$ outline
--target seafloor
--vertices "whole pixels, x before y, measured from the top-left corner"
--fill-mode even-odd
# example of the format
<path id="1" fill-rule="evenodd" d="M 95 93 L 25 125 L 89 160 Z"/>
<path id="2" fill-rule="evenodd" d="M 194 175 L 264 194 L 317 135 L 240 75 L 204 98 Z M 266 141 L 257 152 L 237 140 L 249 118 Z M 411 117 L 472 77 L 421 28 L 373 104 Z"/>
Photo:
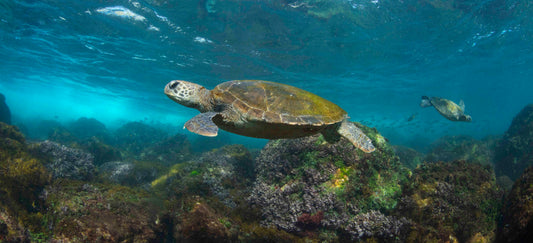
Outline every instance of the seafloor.
<path id="1" fill-rule="evenodd" d="M 528 105 L 515 117 L 505 135 L 478 140 L 464 136 L 444 137 L 433 144 L 429 152 L 423 153 L 407 147 L 393 146 L 375 129 L 358 124 L 373 141 L 377 151 L 368 154 L 356 149 L 344 139 L 334 144 L 327 143 L 320 135 L 290 140 L 272 140 L 260 151 L 251 150 L 242 145 L 224 145 L 214 148 L 200 142 L 193 144 L 183 135 L 169 136 L 157 128 L 138 122 L 128 123 L 115 131 L 110 131 L 96 119 L 82 118 L 70 124 L 42 121 L 39 130 L 48 137 L 46 141 L 30 141 L 23 136 L 24 127 L 9 126 L 10 118 L 1 117 L 0 130 L 0 242 L 351 242 L 529 242 L 533 233 L 533 116 L 533 105 Z"/>

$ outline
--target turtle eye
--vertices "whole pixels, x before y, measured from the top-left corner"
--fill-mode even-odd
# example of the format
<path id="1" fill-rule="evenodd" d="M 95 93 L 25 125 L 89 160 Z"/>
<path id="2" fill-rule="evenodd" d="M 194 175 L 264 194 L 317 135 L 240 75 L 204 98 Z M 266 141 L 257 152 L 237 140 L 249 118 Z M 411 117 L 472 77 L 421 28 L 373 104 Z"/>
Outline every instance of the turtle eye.
<path id="1" fill-rule="evenodd" d="M 175 82 L 171 84 L 170 87 L 171 89 L 175 89 L 180 83 L 181 82 Z"/>

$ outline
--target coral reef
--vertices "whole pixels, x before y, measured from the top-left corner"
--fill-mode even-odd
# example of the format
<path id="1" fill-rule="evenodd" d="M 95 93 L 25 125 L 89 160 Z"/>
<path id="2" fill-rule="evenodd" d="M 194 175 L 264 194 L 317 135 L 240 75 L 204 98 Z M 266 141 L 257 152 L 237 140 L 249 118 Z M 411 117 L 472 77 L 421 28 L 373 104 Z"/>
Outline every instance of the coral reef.
<path id="1" fill-rule="evenodd" d="M 468 163 L 464 161 L 429 163 L 425 163 L 414 170 L 412 177 L 404 187 L 404 192 L 395 215 L 406 216 L 416 224 L 409 236 L 408 241 L 415 242 L 423 240 L 436 241 L 447 241 L 451 239 L 456 239 L 460 242 L 469 242 L 475 237 L 482 237 L 486 239 L 493 239 L 501 199 L 503 195 L 502 190 L 497 186 L 494 173 L 491 167 L 487 165 Z"/>
<path id="2" fill-rule="evenodd" d="M 82 151 L 82 150 L 70 148 L 47 140 L 36 145 L 34 149 L 41 153 L 45 165 L 53 176 L 55 178 L 67 178 L 81 180 L 90 180 L 94 175 L 95 169 L 93 164 L 94 160 L 93 155 Z"/>
<path id="3" fill-rule="evenodd" d="M 511 191 L 507 197 L 502 212 L 502 219 L 498 226 L 497 238 L 498 242 L 530 242 L 533 237 L 533 186 L 533 167 L 528 167 L 521 176 L 515 183 Z"/>
<path id="4" fill-rule="evenodd" d="M 507 175 L 513 180 L 517 179 L 527 167 L 533 165 L 533 103 L 523 108 L 514 118 L 510 126 L 497 146 L 495 152 L 495 166 L 497 175 Z"/>
<path id="5" fill-rule="evenodd" d="M 384 240 L 403 236 L 388 233 L 393 232 L 399 233 L 398 228 L 372 227 L 359 227 L 359 224 L 368 224 L 361 215 L 373 211 L 388 211 L 394 209 L 401 192 L 401 183 L 407 178 L 408 170 L 400 164 L 398 157 L 394 155 L 392 148 L 376 130 L 361 127 L 373 141 L 377 151 L 369 154 L 364 153 L 355 148 L 345 138 L 334 144 L 327 143 L 321 135 L 297 139 L 277 140 L 269 142 L 256 160 L 257 178 L 248 201 L 262 212 L 262 226 L 273 227 L 290 232 L 309 235 L 309 229 L 331 230 L 341 232 L 354 240 L 358 240 L 373 237 Z M 384 216 L 375 218 L 380 221 L 373 223 L 385 226 L 409 226 L 398 219 Z M 314 214 L 316 222 L 308 225 Z M 315 215 L 323 215 L 322 219 L 319 222 Z M 301 221 L 308 218 L 307 223 Z M 357 222 L 357 215 L 361 220 Z M 370 231 L 358 231 L 364 229 Z"/>
<path id="6" fill-rule="evenodd" d="M 5 100 L 6 100 L 4 95 L 0 93 L 0 122 L 6 123 L 7 124 L 11 124 L 11 113 L 9 108 L 7 105 Z"/>
<path id="7" fill-rule="evenodd" d="M 464 160 L 468 162 L 493 165 L 494 149 L 498 140 L 497 138 L 492 137 L 488 137 L 482 140 L 477 140 L 468 136 L 460 135 L 462 136 L 445 136 L 431 144 L 431 151 L 426 154 L 424 161 L 431 162 L 436 162 L 440 161 L 449 162 L 459 160 Z"/>

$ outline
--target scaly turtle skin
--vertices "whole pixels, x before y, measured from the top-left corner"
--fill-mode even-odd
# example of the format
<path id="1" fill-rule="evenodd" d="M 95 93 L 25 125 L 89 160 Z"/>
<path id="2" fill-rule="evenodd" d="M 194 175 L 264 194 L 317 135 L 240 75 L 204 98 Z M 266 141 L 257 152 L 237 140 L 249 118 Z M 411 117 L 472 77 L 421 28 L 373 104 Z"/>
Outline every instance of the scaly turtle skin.
<path id="1" fill-rule="evenodd" d="M 202 113 L 194 117 L 184 125 L 189 131 L 206 136 L 216 136 L 219 128 L 234 133 L 251 137 L 272 139 L 287 138 L 297 138 L 322 133 L 328 141 L 337 141 L 341 135 L 349 140 L 357 147 L 366 152 L 371 152 L 375 150 L 369 138 L 358 128 L 347 120 L 347 113 L 341 108 L 335 104 L 314 94 L 295 87 L 273 82 L 257 80 L 239 80 L 231 81 L 220 84 L 210 91 L 199 85 L 185 81 L 176 80 L 169 82 L 165 88 L 165 94 L 173 100 L 185 106 L 198 109 Z"/>
<path id="2" fill-rule="evenodd" d="M 448 119 L 452 121 L 464 121 L 468 122 L 472 121 L 471 116 L 464 114 L 465 107 L 463 101 L 461 100 L 459 105 L 449 100 L 443 98 L 422 96 L 422 100 L 420 106 L 425 107 L 433 106 L 441 115 Z"/>

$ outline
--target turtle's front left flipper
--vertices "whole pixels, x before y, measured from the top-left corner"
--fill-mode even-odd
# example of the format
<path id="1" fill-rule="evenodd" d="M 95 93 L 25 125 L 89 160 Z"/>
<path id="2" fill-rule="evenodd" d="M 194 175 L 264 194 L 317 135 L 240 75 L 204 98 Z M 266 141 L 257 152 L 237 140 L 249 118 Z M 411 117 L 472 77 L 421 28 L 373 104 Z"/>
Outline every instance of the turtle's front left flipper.
<path id="1" fill-rule="evenodd" d="M 204 112 L 206 113 L 201 113 L 194 117 L 185 123 L 184 128 L 187 128 L 189 131 L 203 136 L 207 136 L 212 137 L 217 136 L 218 132 L 218 128 L 214 122 L 213 123 L 212 119 L 214 116 L 219 115 L 219 113 L 213 112 Z"/>
<path id="2" fill-rule="evenodd" d="M 365 135 L 363 131 L 356 126 L 351 122 L 350 122 L 346 120 L 341 123 L 341 124 L 337 131 L 339 134 L 347 139 L 356 147 L 367 153 L 371 153 L 376 149 L 373 145 L 371 140 Z"/>

